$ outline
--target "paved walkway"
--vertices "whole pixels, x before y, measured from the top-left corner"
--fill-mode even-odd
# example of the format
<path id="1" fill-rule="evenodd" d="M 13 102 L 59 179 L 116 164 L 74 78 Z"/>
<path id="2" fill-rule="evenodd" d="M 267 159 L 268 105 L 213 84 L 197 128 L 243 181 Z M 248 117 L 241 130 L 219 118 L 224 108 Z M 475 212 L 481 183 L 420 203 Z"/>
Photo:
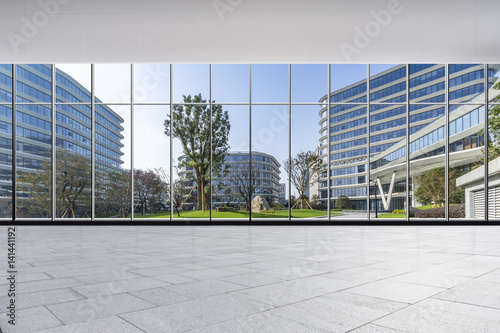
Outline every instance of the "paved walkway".
<path id="1" fill-rule="evenodd" d="M 0 227 L 0 326 L 3 332 L 83 333 L 182 332 L 297 332 L 318 333 L 323 332 L 386 333 L 409 332 L 500 332 L 500 227 L 434 227 L 276 226 L 174 226 L 48 226 L 32 227 L 17 227 L 16 328 L 6 323 L 8 281 L 6 277 L 6 227 Z"/>

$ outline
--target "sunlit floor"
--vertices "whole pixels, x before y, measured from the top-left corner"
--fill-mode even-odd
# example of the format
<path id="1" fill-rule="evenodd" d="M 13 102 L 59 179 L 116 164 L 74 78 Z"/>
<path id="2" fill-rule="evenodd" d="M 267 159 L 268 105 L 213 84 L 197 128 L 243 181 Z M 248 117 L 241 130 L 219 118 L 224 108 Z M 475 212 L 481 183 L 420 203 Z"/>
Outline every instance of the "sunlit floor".
<path id="1" fill-rule="evenodd" d="M 0 258 L 0 326 L 3 332 L 121 332 L 309 332 L 500 332 L 500 227 L 408 226 L 404 227 L 328 226 L 143 226 L 25 226 L 16 228 L 16 327 L 7 323 L 8 298 L 6 227 L 1 227 Z"/>

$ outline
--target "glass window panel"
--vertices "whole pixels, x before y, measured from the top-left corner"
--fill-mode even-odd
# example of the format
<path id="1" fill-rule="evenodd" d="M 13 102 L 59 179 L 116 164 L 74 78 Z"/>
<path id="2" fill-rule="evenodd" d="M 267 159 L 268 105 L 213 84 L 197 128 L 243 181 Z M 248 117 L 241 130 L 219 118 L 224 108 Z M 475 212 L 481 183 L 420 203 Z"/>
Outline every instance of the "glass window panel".
<path id="1" fill-rule="evenodd" d="M 52 143 L 51 116 L 51 110 L 48 106 L 27 105 L 17 106 L 17 131 L 16 166 L 17 182 L 16 186 L 17 192 L 17 209 L 16 216 L 20 218 L 48 218 L 52 217 L 52 202 L 51 198 L 52 188 L 52 163 L 51 158 L 52 154 L 51 141 Z M 32 110 L 35 109 L 44 108 L 44 112 L 37 113 Z M 12 155 L 6 154 L 7 161 L 11 160 Z M 59 163 L 66 163 L 62 159 Z"/>
<path id="2" fill-rule="evenodd" d="M 250 66 L 247 64 L 214 64 L 212 67 L 212 99 L 218 103 L 248 103 L 250 94 L 249 85 L 250 87 Z"/>
<path id="3" fill-rule="evenodd" d="M 445 103 L 446 82 L 445 79 L 445 65 L 441 64 L 409 64 L 409 95 L 410 103 L 425 103 L 429 104 L 438 103 Z"/>
<path id="4" fill-rule="evenodd" d="M 87 64 L 56 64 L 56 103 L 91 103 L 91 66 Z"/>
<path id="5" fill-rule="evenodd" d="M 328 81 L 328 67 L 324 64 L 293 64 L 291 67 L 291 97 L 292 103 L 318 103 L 319 100 L 324 98 L 327 94 Z"/>
<path id="6" fill-rule="evenodd" d="M 487 145 L 481 144 L 482 147 L 486 146 L 489 164 L 488 165 L 488 213 L 487 211 L 488 220 L 495 221 L 500 221 L 500 210 L 496 209 L 500 199 L 500 195 L 498 179 L 498 163 L 500 156 L 500 128 L 499 124 L 500 110 L 500 106 L 495 99 L 495 104 L 489 106 L 488 119 Z M 484 206 L 484 188 L 481 188 L 480 183 L 484 180 L 475 174 L 479 171 L 474 170 L 467 175 L 474 177 L 475 182 L 464 186 L 466 199 L 466 214 L 475 218 L 484 218 Z M 468 199 L 471 204 L 471 209 L 468 213 L 467 208 Z"/>
<path id="7" fill-rule="evenodd" d="M 252 84 L 252 103 L 289 103 L 289 80 L 288 65 L 280 64 L 255 64 L 251 66 Z"/>
<path id="8" fill-rule="evenodd" d="M 484 95 L 484 80 L 485 82 L 484 64 L 449 64 L 449 99 L 450 103 L 465 103 L 469 102 L 480 103 L 484 103 L 485 100 Z"/>
<path id="9" fill-rule="evenodd" d="M 17 76 L 16 81 L 16 95 L 17 93 L 16 101 L 19 103 L 51 103 L 52 99 L 52 72 L 51 65 L 47 64 L 24 64 L 20 65 L 16 65 L 16 72 Z"/>
<path id="10" fill-rule="evenodd" d="M 131 103 L 131 64 L 96 64 L 94 67 L 94 75 L 96 103 Z"/>
<path id="11" fill-rule="evenodd" d="M 133 90 L 134 94 L 134 103 L 168 103 L 170 100 L 170 64 L 134 64 L 134 86 Z"/>
<path id="12" fill-rule="evenodd" d="M 6 105 L 0 105 L 0 181 L 0 218 L 12 218 L 12 110 L 10 106 Z"/>
<path id="13" fill-rule="evenodd" d="M 292 105 L 291 122 L 291 139 L 292 175 L 291 179 L 292 183 L 291 196 L 292 194 L 291 207 L 295 208 L 291 212 L 292 218 L 328 216 L 326 199 L 321 200 L 320 192 L 325 192 L 329 189 L 324 185 L 327 180 L 327 163 L 322 163 L 322 157 L 327 157 L 328 149 L 326 140 L 324 148 L 319 146 L 320 130 L 318 123 L 320 107 L 315 105 Z M 285 163 L 283 163 L 285 171 L 281 181 L 287 190 L 289 175 Z M 288 209 L 287 200 L 289 199 L 287 195 L 282 202 Z"/>
<path id="14" fill-rule="evenodd" d="M 392 103 L 406 102 L 406 65 L 390 64 L 370 64 L 370 101 L 379 103 L 383 102 Z"/>
<path id="15" fill-rule="evenodd" d="M 260 196 L 264 198 L 270 206 L 275 207 L 279 203 L 280 197 L 280 183 L 287 179 L 287 173 L 284 167 L 284 163 L 289 157 L 288 123 L 289 119 L 287 106 L 258 105 L 260 106 L 252 106 L 252 173 L 256 172 L 258 176 L 254 185 L 252 197 Z M 288 219 L 288 210 L 273 209 L 274 212 L 252 212 L 252 219 L 257 218 L 275 218 Z M 263 168 L 272 167 L 272 170 L 267 170 Z"/>
<path id="16" fill-rule="evenodd" d="M 133 157 L 134 161 L 134 218 L 151 217 L 155 218 L 170 219 L 170 191 L 169 187 L 170 181 L 170 138 L 165 133 L 165 121 L 168 117 L 170 110 L 169 106 L 157 105 L 143 105 L 134 107 L 134 153 Z M 130 211 L 130 204 L 126 209 Z"/>
<path id="17" fill-rule="evenodd" d="M 499 104 L 500 102 L 500 64 L 488 64 L 488 83 L 489 89 L 488 94 L 490 104 L 491 103 Z"/>
<path id="18" fill-rule="evenodd" d="M 213 148 L 217 155 L 213 157 L 213 166 L 212 216 L 214 219 L 229 218 L 248 219 L 252 199 L 251 184 L 255 185 L 258 178 L 256 173 L 262 171 L 256 169 L 251 173 L 249 159 L 249 106 L 221 105 L 213 105 Z M 226 135 L 227 137 L 227 153 L 224 153 L 225 149 Z M 229 131 L 225 129 L 229 124 Z M 228 117 L 226 122 L 226 111 Z"/>
<path id="19" fill-rule="evenodd" d="M 0 103 L 11 103 L 12 101 L 12 65 L 10 64 L 0 64 Z"/>
<path id="20" fill-rule="evenodd" d="M 193 97 L 201 94 L 204 100 L 208 103 L 210 96 L 210 66 L 207 64 L 175 64 L 173 67 L 173 103 L 187 103 L 183 96 L 191 95 Z M 191 101 L 191 103 L 201 103 L 198 101 Z"/>
<path id="21" fill-rule="evenodd" d="M 444 105 L 420 104 L 410 104 L 410 119 L 409 124 L 410 130 L 409 143 L 410 163 L 409 167 L 410 185 L 410 218 L 416 218 L 444 218 L 445 186 L 445 161 L 444 110 Z M 414 117 L 418 114 L 422 114 L 421 121 Z M 429 210 L 435 208 L 437 212 Z M 423 72 L 424 70 L 416 72 L 418 73 Z"/>
<path id="22" fill-rule="evenodd" d="M 209 151 L 210 143 L 210 106 L 206 104 L 186 105 L 180 104 L 173 105 L 173 136 L 173 161 L 174 173 L 172 182 L 179 185 L 180 199 L 178 200 L 183 202 L 179 205 L 180 214 L 180 218 L 192 219 L 193 218 L 210 218 L 210 201 L 206 198 L 210 199 L 210 167 L 209 169 L 210 155 Z M 166 125 L 170 128 L 170 117 L 168 116 Z M 173 218 L 179 218 L 176 212 L 174 212 Z M 168 129 L 166 133 L 171 133 Z"/>
<path id="23" fill-rule="evenodd" d="M 406 105 L 372 105 L 370 111 L 370 135 L 374 139 L 370 141 L 370 204 L 371 218 L 406 219 L 406 173 L 407 169 L 406 158 Z M 389 130 L 392 135 L 387 135 Z"/>
<path id="24" fill-rule="evenodd" d="M 131 195 L 131 106 L 109 104 L 96 109 L 95 156 L 95 176 L 96 180 L 95 189 L 95 212 L 96 218 L 130 218 Z M 103 108 L 108 113 L 114 116 L 112 120 L 107 118 L 109 131 L 103 130 L 106 124 L 97 116 L 103 114 Z M 134 206 L 138 203 L 134 202 Z"/>
<path id="25" fill-rule="evenodd" d="M 474 105 L 462 105 L 453 112 L 450 116 L 449 163 L 449 218 L 453 220 L 458 219 L 482 219 L 484 216 L 484 210 L 478 209 L 480 204 L 484 206 L 484 200 L 474 202 L 474 192 L 481 191 L 484 195 L 484 176 L 477 177 L 479 171 L 484 168 L 484 116 L 485 110 L 484 106 L 479 107 Z M 476 182 L 469 182 L 470 179 L 476 179 Z M 459 127 L 461 123 L 461 132 Z"/>
<path id="26" fill-rule="evenodd" d="M 331 94 L 330 98 L 333 103 L 339 102 L 340 103 L 362 103 L 367 102 L 367 64 L 336 64 L 331 66 Z"/>
<path id="27" fill-rule="evenodd" d="M 90 105 L 58 105 L 56 108 L 56 212 L 55 216 L 58 218 L 90 218 L 91 214 L 91 140 Z M 84 117 L 77 117 L 82 114 L 89 115 Z"/>

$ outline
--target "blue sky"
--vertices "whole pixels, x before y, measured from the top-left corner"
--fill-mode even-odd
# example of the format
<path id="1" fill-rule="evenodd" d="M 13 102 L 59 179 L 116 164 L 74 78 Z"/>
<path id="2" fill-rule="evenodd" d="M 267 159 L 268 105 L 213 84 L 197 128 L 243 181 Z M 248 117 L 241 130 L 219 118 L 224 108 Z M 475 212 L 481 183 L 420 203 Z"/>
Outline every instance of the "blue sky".
<path id="1" fill-rule="evenodd" d="M 288 156 L 288 136 L 289 66 L 281 64 L 252 64 L 251 73 L 252 103 L 280 103 L 284 105 L 252 105 L 252 150 L 257 150 L 273 155 L 281 165 Z M 292 155 L 308 150 L 314 150 L 319 142 L 319 99 L 327 94 L 328 84 L 328 66 L 324 64 L 293 64 L 291 68 L 291 103 L 308 103 L 312 105 L 292 105 Z M 228 111 L 232 126 L 229 141 L 232 150 L 248 150 L 249 130 L 249 105 L 229 105 L 229 103 L 249 103 L 250 69 L 249 64 L 213 64 L 212 69 L 212 98 L 215 102 L 224 104 L 223 109 Z M 134 117 L 134 168 L 151 169 L 162 167 L 168 170 L 170 149 L 168 138 L 164 134 L 163 123 L 169 111 L 168 105 L 135 106 Z M 130 168 L 131 144 L 130 108 L 110 104 L 129 102 L 131 97 L 130 64 L 97 64 L 95 68 L 95 78 L 96 96 L 104 102 L 109 104 L 117 113 L 125 119 L 123 168 Z M 170 83 L 170 66 L 166 64 L 135 64 L 134 69 L 134 101 L 142 103 L 169 103 Z M 206 64 L 175 64 L 173 68 L 173 103 L 182 102 L 182 94 L 201 94 L 207 101 L 210 96 L 210 67 Z M 366 65 L 360 64 L 331 66 L 331 90 L 334 91 L 365 78 L 367 73 Z M 55 65 L 79 81 L 88 89 L 90 88 L 90 65 Z M 389 64 L 371 65 L 370 69 L 372 76 L 394 65 Z M 179 142 L 174 140 L 174 160 L 182 153 Z M 287 173 L 281 168 L 281 181 L 287 183 Z"/>

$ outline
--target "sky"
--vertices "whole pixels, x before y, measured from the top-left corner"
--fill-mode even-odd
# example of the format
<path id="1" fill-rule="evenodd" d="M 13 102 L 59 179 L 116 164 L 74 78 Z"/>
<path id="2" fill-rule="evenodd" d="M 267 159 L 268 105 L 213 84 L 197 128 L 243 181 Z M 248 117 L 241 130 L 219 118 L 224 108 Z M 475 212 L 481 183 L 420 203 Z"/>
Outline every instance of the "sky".
<path id="1" fill-rule="evenodd" d="M 320 118 L 318 101 L 327 94 L 328 84 L 328 64 L 293 64 L 291 68 L 291 88 L 288 84 L 289 68 L 287 64 L 258 64 L 251 67 L 251 103 L 279 103 L 283 105 L 252 105 L 252 150 L 263 152 L 274 156 L 281 165 L 289 157 L 288 138 L 289 91 L 290 87 L 292 103 L 308 103 L 312 105 L 293 105 L 291 110 L 292 156 L 302 151 L 314 150 L 319 142 Z M 112 105 L 115 103 L 131 103 L 131 66 L 127 64 L 96 64 L 95 69 L 95 95 L 123 118 L 123 168 L 131 169 L 131 117 L 134 117 L 134 168 L 147 169 L 162 168 L 169 171 L 170 144 L 164 132 L 164 122 L 169 113 L 170 91 L 170 66 L 166 64 L 135 64 L 133 77 L 134 81 L 134 103 L 167 103 L 167 105 L 135 105 L 133 116 L 129 106 Z M 213 64 L 212 69 L 212 99 L 217 103 L 223 104 L 223 109 L 228 111 L 231 124 L 229 143 L 231 150 L 248 151 L 249 139 L 249 105 L 229 105 L 233 103 L 250 103 L 250 66 L 245 64 Z M 173 84 L 172 91 L 173 103 L 183 102 L 183 95 L 201 94 L 204 99 L 210 99 L 210 66 L 206 64 L 174 64 L 173 69 Z M 366 78 L 367 66 L 363 64 L 331 65 L 331 90 L 334 91 Z M 74 65 L 56 64 L 56 66 L 77 80 L 86 88 L 90 90 L 90 65 Z M 374 75 L 395 65 L 387 64 L 371 65 L 370 72 Z M 173 148 L 174 162 L 183 153 L 179 140 L 174 140 Z M 281 167 L 281 182 L 288 183 L 286 170 Z"/>

